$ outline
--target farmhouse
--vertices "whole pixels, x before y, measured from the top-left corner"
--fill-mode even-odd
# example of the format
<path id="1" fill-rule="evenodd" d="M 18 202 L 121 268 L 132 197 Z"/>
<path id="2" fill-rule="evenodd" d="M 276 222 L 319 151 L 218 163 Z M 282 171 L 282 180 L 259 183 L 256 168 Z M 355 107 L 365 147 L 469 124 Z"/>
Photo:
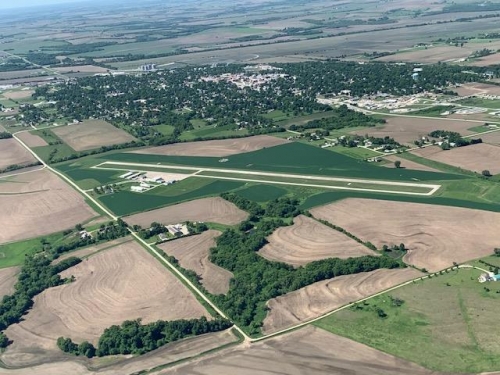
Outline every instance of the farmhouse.
<path id="1" fill-rule="evenodd" d="M 177 237 L 185 235 L 189 235 L 189 230 L 185 224 L 172 224 L 174 225 L 170 225 L 166 226 L 166 227 L 170 234 Z"/>
<path id="2" fill-rule="evenodd" d="M 493 282 L 500 281 L 500 274 L 496 274 L 496 275 L 492 272 L 488 272 L 480 275 L 479 279 L 477 280 L 481 283 L 495 281 Z"/>

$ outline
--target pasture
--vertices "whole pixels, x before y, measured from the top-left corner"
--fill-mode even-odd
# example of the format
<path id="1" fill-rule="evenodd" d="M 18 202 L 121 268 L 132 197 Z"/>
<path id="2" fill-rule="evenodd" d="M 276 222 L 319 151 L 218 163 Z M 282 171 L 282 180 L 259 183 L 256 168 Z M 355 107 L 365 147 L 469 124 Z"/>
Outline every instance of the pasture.
<path id="1" fill-rule="evenodd" d="M 129 216 L 123 218 L 129 225 L 140 225 L 145 228 L 149 227 L 152 222 L 157 222 L 165 225 L 181 223 L 187 221 L 213 222 L 228 225 L 235 225 L 246 219 L 247 213 L 239 209 L 233 204 L 219 197 L 198 199 L 182 203 Z"/>
<path id="2" fill-rule="evenodd" d="M 3 362 L 11 366 L 26 366 L 45 362 L 44 354 L 49 356 L 61 354 L 56 345 L 57 338 L 61 336 L 70 337 L 77 342 L 87 340 L 95 344 L 105 328 L 115 324 L 120 324 L 125 320 L 141 318 L 144 324 L 162 319 L 169 320 L 197 318 L 210 315 L 181 282 L 136 242 L 128 242 L 102 252 L 63 272 L 61 276 L 66 277 L 76 276 L 74 282 L 50 289 L 35 297 L 34 307 L 21 323 L 10 326 L 6 333 L 15 341 L 2 356 Z M 32 352 L 35 347 L 38 351 Z"/>
<path id="3" fill-rule="evenodd" d="M 306 216 L 300 215 L 294 219 L 292 226 L 283 227 L 276 230 L 271 236 L 267 238 L 268 244 L 263 247 L 258 253 L 263 257 L 271 261 L 283 262 L 298 267 L 314 261 L 329 258 L 337 258 L 346 259 L 352 257 L 358 257 L 368 255 L 378 255 L 377 253 L 360 244 L 346 235 L 327 226 L 313 219 Z"/>
<path id="4" fill-rule="evenodd" d="M 54 128 L 52 131 L 68 145 L 76 151 L 82 151 L 94 149 L 104 146 L 108 146 L 130 142 L 136 139 L 123 130 L 115 127 L 107 122 L 100 120 L 86 120 L 78 124 Z"/>
<path id="5" fill-rule="evenodd" d="M 500 297 L 497 292 L 499 288 L 495 283 L 481 284 L 476 280 L 481 272 L 477 270 L 464 269 L 453 271 L 421 281 L 416 282 L 364 302 L 355 307 L 341 311 L 316 323 L 316 325 L 329 331 L 355 340 L 408 361 L 414 362 L 432 370 L 450 373 L 476 373 L 499 370 L 500 362 L 500 346 L 497 339 L 499 333 L 496 323 L 496 310 Z M 399 307 L 392 302 L 397 299 L 403 302 Z M 378 316 L 381 309 L 385 317 Z"/>
<path id="6" fill-rule="evenodd" d="M 327 313 L 350 303 L 367 297 L 410 280 L 420 277 L 422 273 L 410 268 L 404 269 L 380 269 L 370 272 L 341 276 L 328 280 L 315 283 L 298 290 L 270 300 L 267 304 L 269 311 L 264 323 L 263 332 L 266 334 L 281 330 L 312 319 Z"/>
<path id="7" fill-rule="evenodd" d="M 158 245 L 158 247 L 164 251 L 170 256 L 175 257 L 179 262 L 180 266 L 186 269 L 194 271 L 199 277 L 201 283 L 210 294 L 226 294 L 229 290 L 229 283 L 234 274 L 210 262 L 209 257 L 210 249 L 216 245 L 215 238 L 219 236 L 221 232 L 214 230 L 210 230 L 198 235 L 178 239 Z"/>
<path id="8" fill-rule="evenodd" d="M 412 151 L 415 155 L 419 156 L 450 165 L 480 173 L 484 170 L 489 170 L 492 174 L 496 174 L 500 173 L 500 147 L 493 145 L 482 143 L 483 144 L 478 144 L 455 148 L 445 151 L 436 146 Z"/>
<path id="9" fill-rule="evenodd" d="M 270 136 L 262 135 L 252 137 L 231 139 L 202 141 L 197 142 L 181 143 L 142 149 L 132 153 L 141 154 L 156 155 L 179 156 L 221 157 L 255 151 L 266 148 L 288 143 L 288 141 Z"/>
<path id="10" fill-rule="evenodd" d="M 1 170 L 11 165 L 20 165 L 20 166 L 32 163 L 34 163 L 36 160 L 32 154 L 18 143 L 19 142 L 12 138 L 10 139 L 0 139 L 0 170 Z"/>
<path id="11" fill-rule="evenodd" d="M 452 266 L 454 262 L 461 263 L 491 254 L 499 244 L 495 229 L 500 225 L 500 213 L 496 213 L 455 207 L 443 207 L 435 205 L 360 199 L 346 199 L 329 205 L 317 207 L 310 211 L 314 216 L 340 226 L 365 241 L 370 241 L 379 248 L 384 245 L 391 246 L 404 243 L 408 250 L 403 259 L 408 264 L 433 272 Z"/>
<path id="12" fill-rule="evenodd" d="M 0 244 L 32 238 L 70 228 L 98 215 L 86 203 L 83 197 L 54 174 L 45 169 L 11 177 L 0 184 L 0 205 L 2 209 L 0 216 L 0 225 L 3 229 L 0 233 Z"/>

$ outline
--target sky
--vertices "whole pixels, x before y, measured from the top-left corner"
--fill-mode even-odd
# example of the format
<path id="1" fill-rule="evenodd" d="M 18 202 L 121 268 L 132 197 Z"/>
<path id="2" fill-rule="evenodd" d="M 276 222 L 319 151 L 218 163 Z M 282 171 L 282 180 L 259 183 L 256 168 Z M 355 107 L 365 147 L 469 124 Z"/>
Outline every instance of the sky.
<path id="1" fill-rule="evenodd" d="M 82 2 L 82 0 L 0 0 L 0 9 L 17 8 L 23 7 L 24 8 L 36 6 L 47 5 L 66 3 L 73 3 Z"/>

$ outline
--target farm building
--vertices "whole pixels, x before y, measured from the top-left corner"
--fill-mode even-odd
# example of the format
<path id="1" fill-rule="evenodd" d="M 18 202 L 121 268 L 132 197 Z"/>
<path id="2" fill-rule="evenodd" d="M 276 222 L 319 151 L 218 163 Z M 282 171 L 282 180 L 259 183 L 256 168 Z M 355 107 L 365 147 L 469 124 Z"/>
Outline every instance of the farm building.
<path id="1" fill-rule="evenodd" d="M 166 226 L 166 227 L 170 234 L 171 234 L 174 236 L 178 236 L 189 235 L 189 230 L 185 224 L 173 224 L 175 225 L 170 225 Z"/>
<path id="2" fill-rule="evenodd" d="M 500 281 L 500 274 L 496 274 L 496 275 L 492 272 L 488 272 L 480 275 L 479 279 L 477 280 L 481 283 L 493 281 Z"/>
<path id="3" fill-rule="evenodd" d="M 131 189 L 132 192 L 137 192 L 139 193 L 144 191 L 145 189 L 144 187 L 140 186 L 132 186 Z"/>

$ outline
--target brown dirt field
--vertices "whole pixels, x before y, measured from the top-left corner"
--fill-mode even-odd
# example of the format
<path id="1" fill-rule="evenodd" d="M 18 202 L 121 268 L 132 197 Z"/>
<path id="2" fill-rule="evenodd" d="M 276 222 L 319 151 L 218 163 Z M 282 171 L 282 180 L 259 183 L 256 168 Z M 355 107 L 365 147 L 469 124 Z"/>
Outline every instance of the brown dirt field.
<path id="1" fill-rule="evenodd" d="M 36 161 L 36 160 L 31 153 L 19 144 L 16 140 L 11 138 L 12 139 L 4 139 L 0 140 L 0 169 L 3 169 L 9 166 L 14 164 L 21 165 L 32 163 Z"/>
<path id="2" fill-rule="evenodd" d="M 498 64 L 500 63 L 500 55 L 497 53 L 479 59 L 471 63 L 472 64 L 469 65 L 482 67 L 491 65 Z"/>
<path id="3" fill-rule="evenodd" d="M 30 98 L 31 96 L 34 92 L 33 90 L 23 90 L 19 91 L 9 91 L 2 93 L 3 97 L 13 100 L 21 99 Z"/>
<path id="4" fill-rule="evenodd" d="M 329 280 L 321 281 L 287 294 L 270 300 L 267 305 L 270 310 L 264 322 L 263 331 L 266 334 L 274 332 L 320 316 L 349 303 L 365 298 L 402 283 L 423 276 L 421 272 L 411 268 L 393 270 L 383 269 L 352 275 L 340 276 Z"/>
<path id="5" fill-rule="evenodd" d="M 445 151 L 437 146 L 429 147 L 413 151 L 414 154 L 433 160 L 465 169 L 480 173 L 484 170 L 488 170 L 493 174 L 500 173 L 500 147 L 493 145 L 484 143 L 468 146 L 455 148 Z"/>
<path id="6" fill-rule="evenodd" d="M 363 135 L 366 133 L 371 136 L 378 137 L 383 137 L 387 136 L 392 137 L 398 142 L 413 145 L 414 140 L 419 140 L 422 136 L 426 136 L 431 132 L 435 130 L 443 130 L 454 131 L 463 135 L 474 134 L 467 129 L 478 125 L 471 122 L 458 120 L 449 120 L 437 118 L 436 119 L 404 117 L 395 116 L 386 118 L 387 123 L 381 127 L 372 128 L 363 130 Z M 361 132 L 354 131 L 350 134 L 356 134 Z"/>
<path id="7" fill-rule="evenodd" d="M 73 257 L 84 258 L 92 256 L 92 255 L 109 248 L 128 242 L 132 241 L 131 236 L 126 236 L 118 239 L 103 243 L 93 246 L 88 247 L 78 250 L 69 252 L 62 255 L 51 263 L 57 264 L 66 259 Z"/>
<path id="8" fill-rule="evenodd" d="M 108 69 L 96 66 L 90 65 L 84 65 L 80 66 L 60 67 L 53 68 L 54 71 L 56 71 L 60 73 L 77 72 L 86 73 L 105 73 L 109 70 Z"/>
<path id="9" fill-rule="evenodd" d="M 495 95 L 500 95 L 500 87 L 498 86 L 482 83 L 467 83 L 469 84 L 464 84 L 460 87 L 452 89 L 456 92 L 461 96 L 465 96 L 482 94 Z"/>
<path id="10" fill-rule="evenodd" d="M 166 225 L 179 223 L 187 221 L 192 221 L 213 222 L 228 225 L 236 225 L 248 217 L 247 213 L 239 209 L 233 204 L 219 197 L 212 197 L 195 200 L 154 210 L 125 217 L 124 220 L 131 225 L 139 225 L 145 228 L 149 226 L 152 222 L 157 222 Z"/>
<path id="11" fill-rule="evenodd" d="M 484 143 L 493 144 L 499 146 L 500 146 L 500 131 L 496 132 L 494 132 L 483 135 L 477 136 L 480 137 L 483 141 Z"/>
<path id="12" fill-rule="evenodd" d="M 154 351 L 138 357 L 114 356 L 111 360 L 107 359 L 96 358 L 89 360 L 79 357 L 64 355 L 61 351 L 52 353 L 47 351 L 40 353 L 40 363 L 45 363 L 40 365 L 17 369 L 10 369 L 8 370 L 0 368 L 0 374 L 7 373 L 21 375 L 55 375 L 59 374 L 64 375 L 88 375 L 92 374 L 109 375 L 138 373 L 144 370 L 150 370 L 156 367 L 170 363 L 179 361 L 183 359 L 193 357 L 202 353 L 236 341 L 236 337 L 232 334 L 230 330 L 208 334 L 186 339 L 166 345 Z M 92 370 L 88 370 L 89 366 Z"/>
<path id="13" fill-rule="evenodd" d="M 93 149 L 101 147 L 129 142 L 135 140 L 135 138 L 123 130 L 119 129 L 104 121 L 100 120 L 86 120 L 79 124 L 55 128 L 51 130 L 72 148 L 76 151 L 81 151 Z"/>
<path id="14" fill-rule="evenodd" d="M 32 238 L 71 228 L 78 224 L 86 221 L 97 215 L 85 202 L 82 196 L 72 189 L 60 178 L 47 170 L 40 170 L 0 180 L 0 205 L 1 209 L 0 216 L 0 244 L 8 242 Z"/>
<path id="15" fill-rule="evenodd" d="M 363 240 L 370 241 L 378 247 L 404 243 L 409 250 L 404 258 L 405 262 L 433 272 L 452 266 L 454 262 L 461 263 L 492 254 L 493 249 L 499 246 L 500 242 L 496 234 L 500 225 L 500 213 L 463 208 L 414 203 L 396 202 L 367 199 L 349 199 L 312 209 L 311 213 L 315 216 L 340 226 L 357 236 Z"/>
<path id="16" fill-rule="evenodd" d="M 210 315 L 182 283 L 136 242 L 129 242 L 105 251 L 85 260 L 78 265 L 61 273 L 62 277 L 75 276 L 76 281 L 47 290 L 35 297 L 33 308 L 21 323 L 9 327 L 5 332 L 14 342 L 2 356 L 4 363 L 11 366 L 35 364 L 40 362 L 40 351 L 57 351 L 56 341 L 59 336 L 70 337 L 77 342 L 88 340 L 95 344 L 105 328 L 115 324 L 119 324 L 126 320 L 141 318 L 144 323 L 160 320 L 190 319 Z"/>
<path id="17" fill-rule="evenodd" d="M 133 153 L 161 155 L 194 156 L 221 157 L 254 151 L 287 143 L 289 143 L 289 141 L 275 137 L 264 135 L 235 139 L 216 140 L 195 142 L 181 143 L 156 147 L 133 151 Z"/>
<path id="18" fill-rule="evenodd" d="M 390 161 L 390 163 L 383 166 L 386 167 L 391 168 L 395 168 L 394 162 L 397 160 L 401 161 L 401 168 L 416 170 L 426 171 L 439 172 L 438 170 L 415 162 L 401 158 L 399 158 L 395 155 L 390 156 L 386 157 L 383 159 Z"/>
<path id="19" fill-rule="evenodd" d="M 311 218 L 302 215 L 295 218 L 293 226 L 283 227 L 278 229 L 272 235 L 268 237 L 268 244 L 257 253 L 268 260 L 282 262 L 296 266 L 301 266 L 314 261 L 329 258 L 337 258 L 346 259 L 350 257 L 357 257 L 367 255 L 378 255 L 376 252 L 372 251 L 344 234 L 318 222 Z"/>
<path id="20" fill-rule="evenodd" d="M 20 267 L 10 267 L 8 268 L 0 269 L 0 300 L 3 296 L 12 294 L 15 291 L 14 286 L 17 281 L 17 276 L 20 270 Z"/>
<path id="21" fill-rule="evenodd" d="M 37 135 L 29 133 L 30 132 L 23 132 L 18 135 L 21 141 L 25 143 L 28 147 L 32 148 L 34 147 L 47 146 L 48 144 L 44 139 Z"/>
<path id="22" fill-rule="evenodd" d="M 208 291 L 213 294 L 226 294 L 229 290 L 229 282 L 233 275 L 231 272 L 214 264 L 209 261 L 209 250 L 216 245 L 215 238 L 219 236 L 221 232 L 214 230 L 210 230 L 198 235 L 182 238 L 177 240 L 169 241 L 158 246 L 169 255 L 175 257 L 183 268 L 191 270 L 201 277 L 201 282 Z"/>
<path id="23" fill-rule="evenodd" d="M 316 327 L 308 326 L 298 331 L 254 344 L 250 347 L 240 346 L 220 352 L 208 357 L 159 372 L 158 375 L 171 375 L 175 374 L 190 375 L 327 375 L 435 375 L 438 374 L 410 362 L 402 360 L 346 338 L 334 335 Z"/>

